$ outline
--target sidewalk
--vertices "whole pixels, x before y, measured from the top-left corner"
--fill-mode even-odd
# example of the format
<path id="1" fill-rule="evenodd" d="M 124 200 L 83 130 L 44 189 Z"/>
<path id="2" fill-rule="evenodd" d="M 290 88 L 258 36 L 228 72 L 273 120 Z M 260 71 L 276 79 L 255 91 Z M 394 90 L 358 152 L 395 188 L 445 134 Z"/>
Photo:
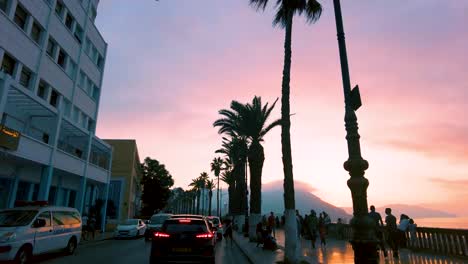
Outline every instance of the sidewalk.
<path id="1" fill-rule="evenodd" d="M 113 237 L 114 232 L 111 231 L 109 232 L 100 233 L 102 232 L 96 232 L 95 237 L 93 240 L 88 233 L 88 237 L 87 235 L 88 240 L 85 240 L 81 239 L 80 241 L 80 245 L 86 245 L 101 241 L 106 240 L 112 239 Z"/>
<path id="2" fill-rule="evenodd" d="M 244 237 L 242 233 L 233 232 L 233 239 L 240 249 L 246 256 L 248 258 L 250 263 L 257 264 L 269 264 L 276 263 L 279 261 L 283 261 L 284 257 L 284 250 L 280 245 L 280 248 L 275 251 L 265 250 L 260 246 L 256 248 L 256 242 L 250 242 L 248 237 Z"/>

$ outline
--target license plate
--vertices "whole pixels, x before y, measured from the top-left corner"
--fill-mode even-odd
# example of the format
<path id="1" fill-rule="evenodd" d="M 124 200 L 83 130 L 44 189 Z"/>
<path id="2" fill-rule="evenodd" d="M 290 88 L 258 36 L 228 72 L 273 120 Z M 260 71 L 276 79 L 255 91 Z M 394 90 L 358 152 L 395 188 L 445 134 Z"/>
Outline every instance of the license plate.
<path id="1" fill-rule="evenodd" d="M 191 248 L 173 248 L 173 252 L 182 253 L 186 253 L 191 252 Z"/>

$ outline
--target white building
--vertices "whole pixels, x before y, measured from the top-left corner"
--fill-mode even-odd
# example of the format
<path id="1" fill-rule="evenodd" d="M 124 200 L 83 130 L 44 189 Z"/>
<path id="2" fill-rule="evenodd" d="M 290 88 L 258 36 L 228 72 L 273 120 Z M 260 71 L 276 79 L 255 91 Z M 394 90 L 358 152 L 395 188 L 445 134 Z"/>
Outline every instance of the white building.
<path id="1" fill-rule="evenodd" d="M 106 54 L 107 45 L 94 24 L 98 0 L 0 0 L 0 115 L 1 119 L 0 134 L 0 208 L 13 207 L 15 200 L 48 200 L 51 204 L 77 207 L 83 214 L 91 207 L 96 199 L 106 199 L 108 188 L 112 148 L 94 135 L 97 120 Z"/>

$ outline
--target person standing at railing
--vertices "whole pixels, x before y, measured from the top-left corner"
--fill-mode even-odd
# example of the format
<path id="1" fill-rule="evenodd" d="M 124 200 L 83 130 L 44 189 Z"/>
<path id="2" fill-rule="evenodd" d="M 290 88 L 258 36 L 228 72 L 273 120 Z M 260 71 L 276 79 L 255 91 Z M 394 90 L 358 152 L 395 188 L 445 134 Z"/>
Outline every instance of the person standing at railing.
<path id="1" fill-rule="evenodd" d="M 387 215 L 385 219 L 387 232 L 388 236 L 388 242 L 393 251 L 393 255 L 394 259 L 399 257 L 398 250 L 398 231 L 397 227 L 396 218 L 395 216 L 391 214 L 391 208 L 386 208 L 385 211 L 386 215 Z"/>
<path id="2" fill-rule="evenodd" d="M 379 246 L 384 255 L 384 257 L 387 257 L 388 255 L 385 249 L 383 233 L 383 226 L 384 226 L 382 218 L 380 214 L 381 213 L 379 213 L 375 211 L 375 207 L 376 206 L 372 205 L 370 207 L 369 217 L 374 220 L 375 224 L 375 232 L 376 236 L 379 241 Z"/>
<path id="3" fill-rule="evenodd" d="M 398 228 L 398 243 L 400 247 L 405 248 L 406 248 L 406 231 L 408 231 L 409 221 L 410 218 L 405 214 L 401 214 L 399 223 Z"/>
<path id="4" fill-rule="evenodd" d="M 311 240 L 312 249 L 315 249 L 315 244 L 317 237 L 318 224 L 318 220 L 316 216 L 316 212 L 313 210 L 311 210 L 311 214 L 306 218 L 307 229 L 309 233 L 309 236 Z"/>
<path id="5" fill-rule="evenodd" d="M 409 221 L 408 230 L 410 234 L 410 246 L 414 246 L 416 239 L 416 230 L 417 226 L 413 219 L 410 219 Z"/>

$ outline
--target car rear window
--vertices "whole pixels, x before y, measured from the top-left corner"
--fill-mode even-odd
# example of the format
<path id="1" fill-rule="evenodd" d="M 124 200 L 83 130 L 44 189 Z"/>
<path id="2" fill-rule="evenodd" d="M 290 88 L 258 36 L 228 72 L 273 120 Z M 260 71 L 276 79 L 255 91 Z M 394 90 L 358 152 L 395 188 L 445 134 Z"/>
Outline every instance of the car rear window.
<path id="1" fill-rule="evenodd" d="M 155 215 L 151 217 L 150 222 L 152 224 L 163 224 L 166 219 L 170 218 L 170 215 Z"/>
<path id="2" fill-rule="evenodd" d="M 182 219 L 178 220 L 170 220 L 165 222 L 163 226 L 163 230 L 168 233 L 199 233 L 208 232 L 208 230 L 205 222 L 201 220 L 191 220 Z"/>

